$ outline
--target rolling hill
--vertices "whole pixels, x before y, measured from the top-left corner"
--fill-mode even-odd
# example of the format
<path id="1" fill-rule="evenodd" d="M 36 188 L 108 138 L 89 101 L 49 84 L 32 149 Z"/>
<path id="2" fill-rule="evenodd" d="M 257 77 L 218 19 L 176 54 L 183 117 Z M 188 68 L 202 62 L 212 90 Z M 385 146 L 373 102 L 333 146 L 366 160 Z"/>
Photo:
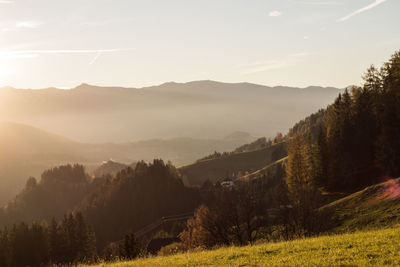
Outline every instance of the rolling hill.
<path id="1" fill-rule="evenodd" d="M 115 143 L 93 144 L 82 143 L 26 125 L 8 122 L 1 122 L 0 127 L 0 206 L 4 204 L 11 199 L 22 189 L 25 182 L 31 175 L 38 178 L 45 169 L 56 166 L 69 163 L 79 163 L 87 166 L 88 171 L 93 170 L 104 161 L 111 159 L 122 164 L 131 164 L 140 160 L 150 161 L 156 158 L 161 158 L 166 161 L 170 160 L 173 164 L 180 165 L 187 164 L 215 151 L 228 151 L 255 139 L 243 133 L 231 135 L 224 139 L 205 139 L 183 138 L 146 140 L 132 143 Z"/>
<path id="2" fill-rule="evenodd" d="M 246 172 L 250 173 L 255 172 L 274 162 L 287 156 L 287 145 L 286 141 L 281 143 L 275 144 L 270 147 L 253 151 L 229 154 L 229 155 L 207 160 L 201 160 L 189 165 L 179 168 L 179 171 L 183 174 L 185 182 L 190 185 L 202 185 L 206 180 L 210 180 L 213 183 L 220 179 L 231 178 L 233 174 L 237 176 L 239 172 L 244 176 Z"/>
<path id="3" fill-rule="evenodd" d="M 68 162 L 87 162 L 79 153 L 79 144 L 66 138 L 46 132 L 36 128 L 24 125 L 12 123 L 0 123 L 0 205 L 4 204 L 18 193 L 22 188 L 26 180 L 31 176 L 37 176 L 48 167 Z"/>
<path id="4" fill-rule="evenodd" d="M 259 178 L 263 176 L 268 176 L 273 175 L 276 171 L 276 170 L 280 165 L 284 170 L 284 167 L 287 162 L 288 157 L 284 157 L 258 170 L 248 174 L 246 177 L 246 178 L 250 180 Z"/>

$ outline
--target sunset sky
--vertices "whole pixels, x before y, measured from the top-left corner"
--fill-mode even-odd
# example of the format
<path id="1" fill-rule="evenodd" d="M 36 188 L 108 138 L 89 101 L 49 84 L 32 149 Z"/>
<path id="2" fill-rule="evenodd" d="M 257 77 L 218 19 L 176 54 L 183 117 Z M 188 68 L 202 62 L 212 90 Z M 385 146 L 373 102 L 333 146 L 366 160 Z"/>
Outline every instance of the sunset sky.
<path id="1" fill-rule="evenodd" d="M 205 0 L 201 1 L 187 0 L 22 0 L 0 0 L 0 86 L 10 85 L 19 88 L 41 88 L 53 86 L 69 89 L 83 82 L 92 84 L 137 87 L 159 84 L 170 81 L 183 82 L 208 79 L 226 82 L 251 82 L 272 86 L 279 85 L 300 86 L 316 85 L 341 87 L 361 83 L 360 74 L 371 64 L 381 65 L 396 49 L 400 49 L 400 0 Z"/>

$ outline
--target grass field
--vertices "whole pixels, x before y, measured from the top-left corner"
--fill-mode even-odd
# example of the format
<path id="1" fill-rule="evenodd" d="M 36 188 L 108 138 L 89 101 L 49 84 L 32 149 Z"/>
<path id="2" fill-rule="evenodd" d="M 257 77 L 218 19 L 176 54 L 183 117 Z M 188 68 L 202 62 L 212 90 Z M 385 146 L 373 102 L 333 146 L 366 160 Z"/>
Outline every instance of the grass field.
<path id="1" fill-rule="evenodd" d="M 244 247 L 236 247 L 222 248 L 217 250 L 182 254 L 165 257 L 159 257 L 143 259 L 127 262 L 121 262 L 110 264 L 100 264 L 99 266 L 186 266 L 400 266 L 400 227 L 395 228 L 348 234 L 327 236 L 284 242 L 264 244 Z"/>

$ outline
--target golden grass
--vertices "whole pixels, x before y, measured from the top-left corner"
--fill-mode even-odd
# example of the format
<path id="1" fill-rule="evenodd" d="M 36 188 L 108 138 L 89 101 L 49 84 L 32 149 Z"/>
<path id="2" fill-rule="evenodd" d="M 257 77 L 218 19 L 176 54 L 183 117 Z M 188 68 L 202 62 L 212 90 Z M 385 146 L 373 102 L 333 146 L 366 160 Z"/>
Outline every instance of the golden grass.
<path id="1" fill-rule="evenodd" d="M 259 245 L 242 247 L 230 247 L 209 251 L 188 253 L 164 257 L 145 258 L 127 262 L 106 263 L 97 265 L 98 266 L 126 267 L 131 266 L 400 266 L 400 228 L 396 228 L 329 236 L 324 236 L 320 237 L 275 243 L 268 243 Z"/>

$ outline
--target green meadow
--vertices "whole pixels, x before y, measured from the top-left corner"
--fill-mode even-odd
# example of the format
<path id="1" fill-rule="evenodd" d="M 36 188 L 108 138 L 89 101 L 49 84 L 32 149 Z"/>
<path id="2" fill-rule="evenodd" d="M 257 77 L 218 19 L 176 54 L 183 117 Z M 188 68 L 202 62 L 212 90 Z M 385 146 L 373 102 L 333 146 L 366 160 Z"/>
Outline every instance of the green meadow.
<path id="1" fill-rule="evenodd" d="M 208 251 L 195 252 L 163 257 L 146 258 L 125 262 L 107 263 L 96 265 L 100 266 L 126 267 L 131 266 L 400 266 L 400 227 L 395 228 L 347 234 L 326 236 L 282 242 L 260 244 L 252 246 L 240 247 L 229 247 Z"/>

